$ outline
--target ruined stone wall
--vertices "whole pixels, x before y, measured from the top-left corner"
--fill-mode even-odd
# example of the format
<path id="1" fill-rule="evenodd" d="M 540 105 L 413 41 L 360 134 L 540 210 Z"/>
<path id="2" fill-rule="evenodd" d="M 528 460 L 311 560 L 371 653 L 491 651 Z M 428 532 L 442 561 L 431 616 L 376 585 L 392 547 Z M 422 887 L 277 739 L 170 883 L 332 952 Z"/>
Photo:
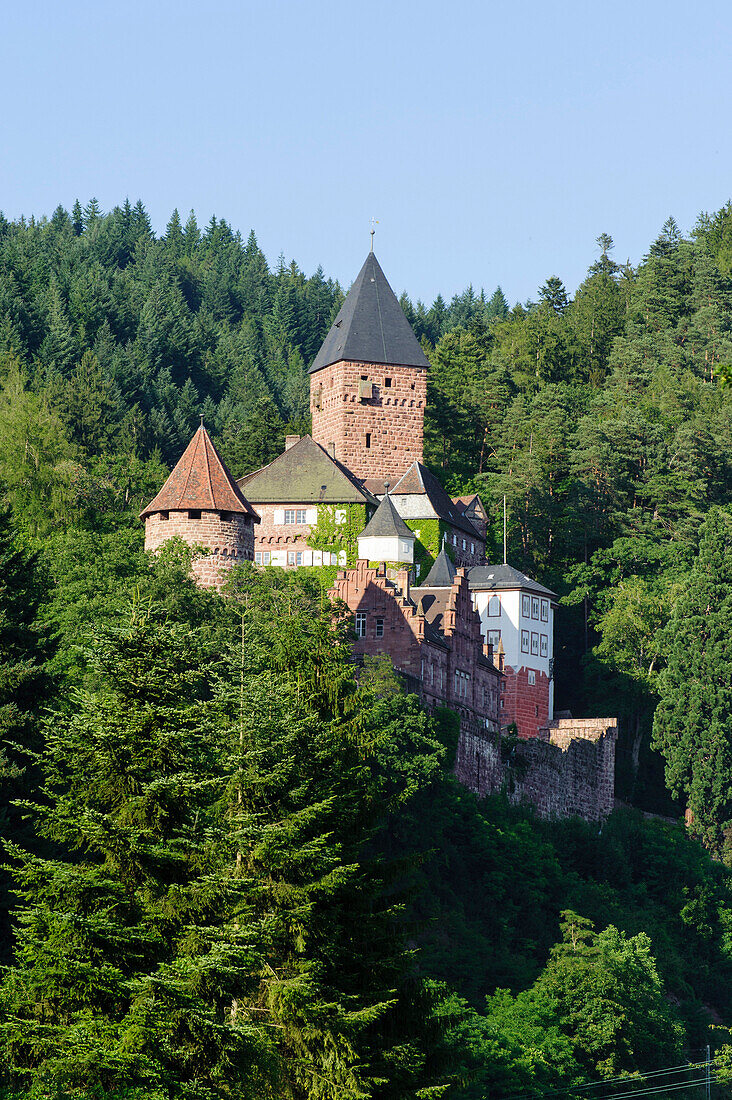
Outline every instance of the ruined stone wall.
<path id="1" fill-rule="evenodd" d="M 512 803 L 528 802 L 535 806 L 539 815 L 545 818 L 560 818 L 578 816 L 588 821 L 601 821 L 612 811 L 614 802 L 615 747 L 617 736 L 617 719 L 554 720 L 538 738 L 515 742 L 500 736 L 492 737 L 461 730 L 455 768 L 458 779 L 477 794 L 484 795 L 505 789 Z"/>
<path id="2" fill-rule="evenodd" d="M 311 378 L 312 438 L 328 451 L 333 443 L 336 458 L 360 478 L 383 478 L 393 485 L 414 461 L 423 459 L 423 426 L 426 397 L 426 370 L 416 367 L 379 365 L 342 361 L 317 371 Z"/>
<path id="3" fill-rule="evenodd" d="M 201 511 L 200 516 L 192 516 L 189 511 L 154 513 L 148 516 L 145 523 L 145 550 L 157 551 L 164 542 L 173 537 L 180 537 L 189 545 L 200 545 L 209 550 L 209 554 L 193 559 L 191 571 L 198 584 L 203 587 L 220 587 L 229 568 L 246 560 L 254 560 L 254 525 L 251 518 L 239 513 L 225 513 Z"/>

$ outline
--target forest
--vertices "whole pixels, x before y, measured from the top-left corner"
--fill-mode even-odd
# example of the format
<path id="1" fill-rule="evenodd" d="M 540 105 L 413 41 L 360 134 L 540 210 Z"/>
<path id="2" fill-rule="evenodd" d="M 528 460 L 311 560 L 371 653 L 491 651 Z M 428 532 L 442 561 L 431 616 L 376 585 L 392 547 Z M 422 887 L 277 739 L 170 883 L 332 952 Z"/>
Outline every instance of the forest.
<path id="1" fill-rule="evenodd" d="M 578 821 L 543 822 L 499 796 L 479 801 L 450 775 L 457 729 L 449 711 L 427 714 L 381 665 L 354 679 L 348 622 L 334 614 L 317 571 L 236 570 L 225 596 L 195 589 L 183 545 L 148 558 L 138 517 L 188 442 L 201 416 L 235 476 L 263 465 L 283 449 L 285 433 L 309 430 L 307 370 L 348 288 L 281 258 L 272 268 L 256 242 L 215 217 L 205 228 L 175 212 L 157 236 L 141 201 L 104 213 L 94 199 L 47 218 L 0 222 L 0 816 L 5 856 L 0 878 L 0 1096 L 8 1099 L 448 1098 L 610 1096 L 617 1080 L 643 1085 L 645 1073 L 700 1059 L 708 1042 L 718 1053 L 714 1079 L 728 1074 L 732 997 L 732 472 L 732 203 L 700 219 L 687 237 L 670 218 L 637 266 L 615 260 L 612 237 L 601 233 L 574 298 L 552 274 L 531 301 L 511 307 L 500 288 L 402 305 L 430 360 L 425 460 L 453 494 L 479 491 L 491 517 L 489 554 L 501 555 L 503 495 L 508 503 L 508 561 L 558 592 L 556 705 L 575 714 L 618 714 L 618 808 L 601 830 Z"/>

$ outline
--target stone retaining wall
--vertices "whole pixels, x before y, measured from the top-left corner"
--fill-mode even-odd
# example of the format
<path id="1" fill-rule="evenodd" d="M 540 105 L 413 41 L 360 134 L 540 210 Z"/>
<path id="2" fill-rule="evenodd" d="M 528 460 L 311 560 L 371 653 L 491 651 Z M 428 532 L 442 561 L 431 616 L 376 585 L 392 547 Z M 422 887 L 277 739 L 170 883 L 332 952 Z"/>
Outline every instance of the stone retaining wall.
<path id="1" fill-rule="evenodd" d="M 617 738 L 617 719 L 597 718 L 593 719 L 559 719 L 551 722 L 541 730 L 538 738 L 516 741 L 461 731 L 455 768 L 458 779 L 477 794 L 484 795 L 505 789 L 511 803 L 529 802 L 535 806 L 540 816 L 550 818 L 580 817 L 588 821 L 601 821 L 612 811 L 614 802 L 615 747 Z"/>

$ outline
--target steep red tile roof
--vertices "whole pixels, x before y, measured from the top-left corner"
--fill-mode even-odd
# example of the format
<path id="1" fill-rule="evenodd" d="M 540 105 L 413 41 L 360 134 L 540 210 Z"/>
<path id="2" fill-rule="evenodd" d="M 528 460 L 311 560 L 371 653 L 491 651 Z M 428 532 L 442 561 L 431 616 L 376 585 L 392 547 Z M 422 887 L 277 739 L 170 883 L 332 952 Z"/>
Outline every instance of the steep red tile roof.
<path id="1" fill-rule="evenodd" d="M 196 510 L 241 513 L 251 516 L 255 522 L 260 522 L 258 515 L 240 491 L 202 423 L 159 493 L 140 514 L 141 519 L 154 512 Z"/>

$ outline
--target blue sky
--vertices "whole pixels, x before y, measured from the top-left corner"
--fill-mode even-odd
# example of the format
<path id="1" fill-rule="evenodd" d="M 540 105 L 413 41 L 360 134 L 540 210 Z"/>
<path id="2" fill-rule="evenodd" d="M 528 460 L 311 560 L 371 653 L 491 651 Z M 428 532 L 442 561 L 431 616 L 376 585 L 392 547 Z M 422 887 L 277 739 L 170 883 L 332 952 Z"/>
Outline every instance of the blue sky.
<path id="1" fill-rule="evenodd" d="M 317 266 L 348 285 L 368 250 L 370 217 L 378 218 L 376 250 L 393 288 L 429 302 L 439 291 L 448 298 L 470 283 L 491 293 L 499 282 L 511 302 L 533 296 L 547 275 L 558 274 L 573 292 L 596 255 L 595 238 L 603 231 L 614 236 L 616 260 L 638 262 L 670 213 L 687 232 L 701 210 L 715 211 L 732 195 L 731 98 L 732 4 L 725 2 L 534 2 L 333 2 L 322 0 L 192 4 L 185 0 L 114 5 L 7 0 L 0 30 L 0 205 L 7 217 L 50 214 L 56 205 L 97 197 L 105 210 L 124 200 L 142 198 L 159 232 L 176 206 L 184 219 L 193 207 L 202 225 L 215 213 L 246 234 L 253 227 L 269 261 L 294 258 L 309 275 Z"/>

